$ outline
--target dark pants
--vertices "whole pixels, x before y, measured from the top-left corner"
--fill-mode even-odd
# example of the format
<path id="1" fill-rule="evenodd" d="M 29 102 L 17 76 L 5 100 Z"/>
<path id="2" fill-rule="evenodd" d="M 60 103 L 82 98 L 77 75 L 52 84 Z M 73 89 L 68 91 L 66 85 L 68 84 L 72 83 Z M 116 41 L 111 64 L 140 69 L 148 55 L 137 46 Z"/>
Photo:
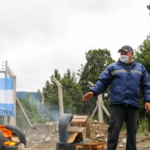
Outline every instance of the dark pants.
<path id="1" fill-rule="evenodd" d="M 119 105 L 114 105 L 110 106 L 110 117 L 108 131 L 107 149 L 108 150 L 116 150 L 117 145 L 118 141 L 119 134 L 122 127 L 124 120 L 126 124 L 127 136 L 126 150 L 137 150 L 136 145 L 136 135 L 138 124 L 139 110 L 140 109 L 131 105 L 125 104 L 121 104 Z"/>

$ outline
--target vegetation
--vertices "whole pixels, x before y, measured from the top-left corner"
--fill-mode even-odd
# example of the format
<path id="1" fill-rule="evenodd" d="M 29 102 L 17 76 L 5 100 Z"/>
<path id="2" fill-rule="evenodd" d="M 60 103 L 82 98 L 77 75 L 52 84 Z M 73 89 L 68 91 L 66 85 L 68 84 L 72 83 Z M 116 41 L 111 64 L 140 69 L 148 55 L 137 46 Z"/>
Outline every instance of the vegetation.
<path id="1" fill-rule="evenodd" d="M 90 81 L 93 83 L 96 83 L 97 79 L 102 72 L 103 72 L 106 67 L 107 66 L 112 63 L 115 62 L 112 58 L 109 50 L 105 49 L 93 49 L 95 50 L 90 50 L 85 54 L 86 60 L 87 61 L 85 65 L 81 65 L 81 69 L 80 69 L 78 74 L 80 78 L 79 82 L 81 86 L 83 91 L 88 91 L 89 89 L 89 87 L 87 87 L 87 82 Z"/>
<path id="2" fill-rule="evenodd" d="M 33 99 L 30 96 L 30 94 L 27 94 L 26 97 L 25 97 L 22 99 L 20 101 L 29 119 L 32 125 L 33 124 L 41 124 L 47 122 L 39 116 L 38 107 L 37 103 L 34 103 Z M 17 120 L 19 120 L 19 122 L 17 122 L 17 126 L 21 128 L 21 129 L 25 129 L 29 126 L 28 125 L 26 121 L 23 116 L 22 111 L 21 113 L 20 107 L 16 107 Z"/>
<path id="3" fill-rule="evenodd" d="M 78 82 L 77 81 L 77 77 L 75 73 L 71 73 L 71 72 L 68 68 L 67 73 L 64 74 L 62 78 L 61 78 L 60 74 L 57 69 L 54 71 L 54 75 L 51 76 L 51 82 L 47 81 L 46 82 L 45 87 L 43 89 L 44 96 L 45 102 L 48 102 L 58 107 L 59 106 L 58 101 L 58 89 L 56 85 L 52 79 L 52 76 L 54 76 L 61 84 L 63 88 L 63 97 L 64 109 L 66 113 L 68 112 L 73 113 L 78 112 L 78 108 L 74 107 L 73 108 L 73 104 L 78 103 L 80 103 L 82 98 L 83 94 L 81 90 L 81 88 Z"/>

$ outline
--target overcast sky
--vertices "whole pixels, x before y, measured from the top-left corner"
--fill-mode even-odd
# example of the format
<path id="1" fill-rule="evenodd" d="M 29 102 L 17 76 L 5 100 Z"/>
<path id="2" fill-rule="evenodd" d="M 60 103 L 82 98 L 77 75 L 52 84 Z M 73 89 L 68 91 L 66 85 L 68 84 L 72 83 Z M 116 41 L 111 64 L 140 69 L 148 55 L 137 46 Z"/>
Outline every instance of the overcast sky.
<path id="1" fill-rule="evenodd" d="M 127 44 L 136 49 L 146 38 L 150 31 L 150 17 L 149 12 L 146 6 L 150 4 L 150 0 L 0 0 L 0 60 L 8 60 L 8 65 L 18 77 L 18 82 L 20 77 L 37 81 L 43 83 L 54 73 L 54 69 L 58 69 L 61 74 L 65 73 L 67 69 L 76 72 L 81 68 L 81 64 L 86 64 L 85 54 L 88 50 L 101 48 L 102 49 L 107 48 L 111 53 L 113 59 L 117 60 L 119 56 L 118 49 Z M 21 83 L 23 88 L 25 83 Z M 28 87 L 33 85 L 28 83 Z"/>

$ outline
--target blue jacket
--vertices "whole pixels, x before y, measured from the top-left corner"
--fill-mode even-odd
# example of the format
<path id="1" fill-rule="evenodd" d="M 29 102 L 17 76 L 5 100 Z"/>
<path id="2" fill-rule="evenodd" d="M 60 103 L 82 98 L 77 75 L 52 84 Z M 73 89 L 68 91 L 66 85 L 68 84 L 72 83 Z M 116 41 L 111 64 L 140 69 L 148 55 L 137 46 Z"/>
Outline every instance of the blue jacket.
<path id="1" fill-rule="evenodd" d="M 93 91 L 95 97 L 96 96 L 104 92 L 111 83 L 110 94 L 110 99 L 109 103 L 110 105 L 127 103 L 137 107 L 139 107 L 140 95 L 142 90 L 145 102 L 148 101 L 150 102 L 150 79 L 148 74 L 145 68 L 142 64 L 135 62 L 132 63 L 128 71 L 127 70 L 126 66 L 122 63 L 118 61 L 118 62 L 113 63 L 106 68 L 99 77 L 96 83 L 90 90 L 90 91 Z"/>

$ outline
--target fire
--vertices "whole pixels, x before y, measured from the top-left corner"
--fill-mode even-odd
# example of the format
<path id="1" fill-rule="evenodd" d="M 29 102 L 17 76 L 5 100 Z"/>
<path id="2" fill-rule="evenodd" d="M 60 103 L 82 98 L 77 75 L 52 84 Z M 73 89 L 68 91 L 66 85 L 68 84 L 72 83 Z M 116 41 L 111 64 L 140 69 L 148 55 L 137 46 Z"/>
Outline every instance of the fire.
<path id="1" fill-rule="evenodd" d="M 11 130 L 5 129 L 7 128 L 3 125 L 0 125 L 0 129 L 4 137 L 4 146 L 14 146 L 18 143 L 14 142 L 12 142 L 11 139 L 11 137 L 14 137 L 13 132 Z"/>

